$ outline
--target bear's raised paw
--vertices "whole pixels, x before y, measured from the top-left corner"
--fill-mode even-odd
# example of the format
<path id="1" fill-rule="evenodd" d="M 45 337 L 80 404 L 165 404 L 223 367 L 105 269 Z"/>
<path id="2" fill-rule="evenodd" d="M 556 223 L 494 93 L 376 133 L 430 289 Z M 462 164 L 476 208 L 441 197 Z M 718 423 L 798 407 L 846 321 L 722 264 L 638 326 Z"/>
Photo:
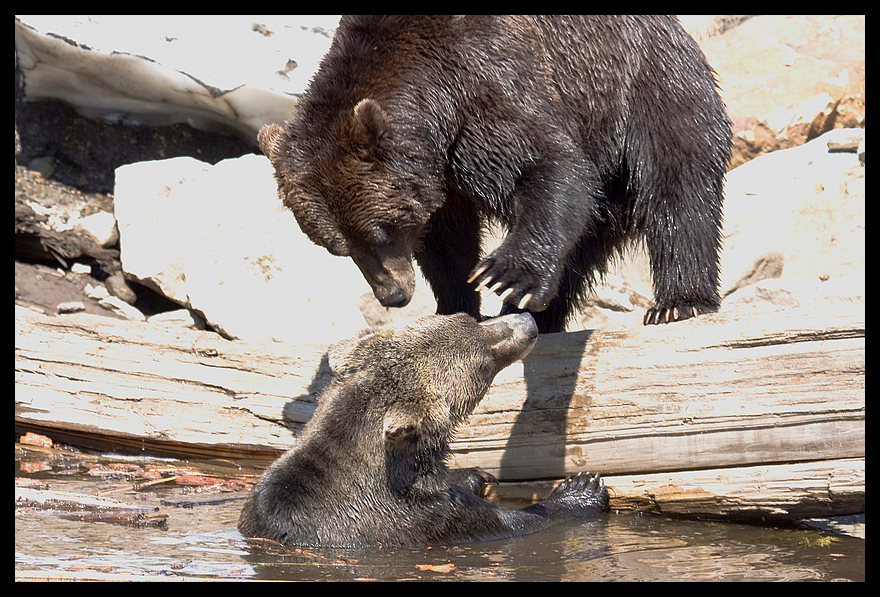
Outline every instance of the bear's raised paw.
<path id="1" fill-rule="evenodd" d="M 607 510 L 609 501 L 608 492 L 599 474 L 593 475 L 589 473 L 584 474 L 580 473 L 574 477 L 568 477 L 559 484 L 544 503 L 551 505 L 557 510 L 563 510 L 573 518 L 582 519 L 595 517 Z"/>
<path id="2" fill-rule="evenodd" d="M 472 272 L 467 282 L 472 283 L 477 282 L 475 290 L 483 295 L 498 294 L 502 301 L 509 303 L 518 309 L 539 312 L 545 310 L 556 293 L 558 286 L 558 274 L 549 267 L 541 268 L 522 268 L 522 264 L 518 264 L 516 259 L 504 254 L 499 250 L 482 260 Z"/>

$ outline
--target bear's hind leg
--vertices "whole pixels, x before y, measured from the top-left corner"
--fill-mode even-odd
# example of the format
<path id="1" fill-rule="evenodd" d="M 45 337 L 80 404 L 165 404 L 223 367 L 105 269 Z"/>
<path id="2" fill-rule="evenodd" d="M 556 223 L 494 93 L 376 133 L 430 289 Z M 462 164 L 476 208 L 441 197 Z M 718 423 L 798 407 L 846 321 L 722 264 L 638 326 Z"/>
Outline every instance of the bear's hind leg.
<path id="1" fill-rule="evenodd" d="M 721 232 L 721 190 L 707 183 L 671 196 L 667 193 L 649 216 L 645 238 L 652 268 L 655 298 L 653 307 L 647 310 L 644 320 L 645 325 L 678 321 L 717 311 L 720 305 L 719 293 Z M 703 188 L 702 196 L 695 188 Z"/>

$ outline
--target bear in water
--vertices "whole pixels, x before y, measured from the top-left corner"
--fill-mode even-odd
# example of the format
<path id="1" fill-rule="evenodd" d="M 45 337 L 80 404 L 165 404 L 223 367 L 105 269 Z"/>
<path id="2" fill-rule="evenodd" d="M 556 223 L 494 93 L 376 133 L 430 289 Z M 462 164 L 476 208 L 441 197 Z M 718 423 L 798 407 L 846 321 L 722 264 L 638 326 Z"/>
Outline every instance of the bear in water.
<path id="1" fill-rule="evenodd" d="M 454 428 L 471 414 L 498 372 L 529 352 L 537 339 L 537 328 L 531 315 L 524 313 L 478 322 L 466 314 L 428 316 L 402 324 L 374 329 L 332 347 L 328 355 L 334 375 L 296 446 L 271 465 L 251 492 L 240 515 L 239 530 L 246 536 L 267 538 L 286 545 L 343 547 L 447 544 L 489 540 L 526 534 L 563 520 L 595 518 L 607 508 L 608 494 L 599 476 L 581 475 L 561 483 L 547 499 L 520 510 L 505 510 L 478 497 L 489 475 L 477 470 L 457 481 L 450 479 L 445 465 Z"/>
<path id="2" fill-rule="evenodd" d="M 653 272 L 654 304 L 646 313 L 645 324 L 664 323 L 718 310 L 723 180 L 732 140 L 731 123 L 704 55 L 675 17 L 659 16 L 346 16 L 340 21 L 334 40 L 289 123 L 265 126 L 257 140 L 274 167 L 280 195 L 310 239 L 334 254 L 353 258 L 383 306 L 407 305 L 414 291 L 413 257 L 418 262 L 437 299 L 438 314 L 461 312 L 480 317 L 480 289 L 500 294 L 506 302 L 503 312 L 532 311 L 542 333 L 559 331 L 607 266 L 630 242 L 644 240 Z M 481 235 L 487 220 L 499 222 L 508 230 L 502 244 L 489 255 L 482 256 Z"/>

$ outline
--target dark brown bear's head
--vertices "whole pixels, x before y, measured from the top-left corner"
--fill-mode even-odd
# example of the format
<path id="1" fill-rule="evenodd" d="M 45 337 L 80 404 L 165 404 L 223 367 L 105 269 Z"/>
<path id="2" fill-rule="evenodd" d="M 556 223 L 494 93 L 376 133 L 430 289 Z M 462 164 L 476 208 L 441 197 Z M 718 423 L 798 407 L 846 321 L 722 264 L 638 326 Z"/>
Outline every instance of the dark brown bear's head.
<path id="1" fill-rule="evenodd" d="M 301 229 L 312 241 L 338 256 L 351 256 L 383 306 L 403 307 L 411 300 L 415 285 L 413 254 L 431 213 L 439 206 L 425 199 L 424 183 L 407 174 L 406 164 L 408 157 L 395 142 L 394 129 L 380 105 L 372 99 L 363 99 L 352 109 L 338 111 L 336 117 L 310 118 L 308 110 L 302 109 L 283 129 L 276 125 L 264 126 L 258 136 L 259 145 L 274 167 L 280 195 L 285 205 L 292 210 Z"/>

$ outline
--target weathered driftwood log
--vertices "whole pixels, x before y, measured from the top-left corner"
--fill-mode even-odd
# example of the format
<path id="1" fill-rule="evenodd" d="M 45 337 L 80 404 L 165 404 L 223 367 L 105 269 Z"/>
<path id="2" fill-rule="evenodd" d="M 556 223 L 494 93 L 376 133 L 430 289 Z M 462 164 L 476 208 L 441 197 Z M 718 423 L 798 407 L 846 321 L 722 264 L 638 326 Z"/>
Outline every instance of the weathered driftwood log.
<path id="1" fill-rule="evenodd" d="M 827 310 L 793 310 L 735 319 L 725 313 L 678 323 L 617 332 L 590 331 L 542 336 L 529 357 L 503 371 L 458 436 L 451 463 L 452 467 L 480 466 L 503 480 L 552 479 L 581 471 L 600 471 L 610 479 L 646 475 L 714 470 L 865 458 L 865 306 L 837 306 L 831 316 Z M 164 454 L 270 460 L 291 445 L 329 377 L 324 345 L 259 344 L 227 341 L 212 334 L 85 315 L 49 317 L 16 309 L 16 428 L 37 431 L 77 444 L 105 448 L 109 445 Z M 645 488 L 641 499 L 621 480 L 611 493 L 623 500 L 658 500 L 658 490 Z M 733 473 L 731 484 L 751 484 L 756 501 L 767 489 Z M 714 512 L 735 501 L 720 495 L 710 507 L 693 502 Z M 764 511 L 787 508 L 766 502 Z M 703 487 L 694 480 L 675 487 Z M 667 503 L 682 503 L 677 493 Z"/>
<path id="2" fill-rule="evenodd" d="M 702 516 L 736 518 L 751 520 L 758 518 L 769 521 L 837 515 L 844 513 L 865 512 L 865 460 L 861 458 L 799 463 L 780 465 L 766 465 L 676 473 L 670 473 L 609 478 L 608 483 L 611 488 L 612 500 L 616 508 L 653 512 L 677 516 Z"/>
<path id="3" fill-rule="evenodd" d="M 610 507 L 615 510 L 642 512 L 678 517 L 692 517 L 750 521 L 775 522 L 865 512 L 865 459 L 861 458 L 680 472 L 604 477 L 610 496 Z M 549 481 L 528 481 L 502 484 L 490 487 L 490 495 L 532 502 L 547 498 L 556 483 Z"/>

